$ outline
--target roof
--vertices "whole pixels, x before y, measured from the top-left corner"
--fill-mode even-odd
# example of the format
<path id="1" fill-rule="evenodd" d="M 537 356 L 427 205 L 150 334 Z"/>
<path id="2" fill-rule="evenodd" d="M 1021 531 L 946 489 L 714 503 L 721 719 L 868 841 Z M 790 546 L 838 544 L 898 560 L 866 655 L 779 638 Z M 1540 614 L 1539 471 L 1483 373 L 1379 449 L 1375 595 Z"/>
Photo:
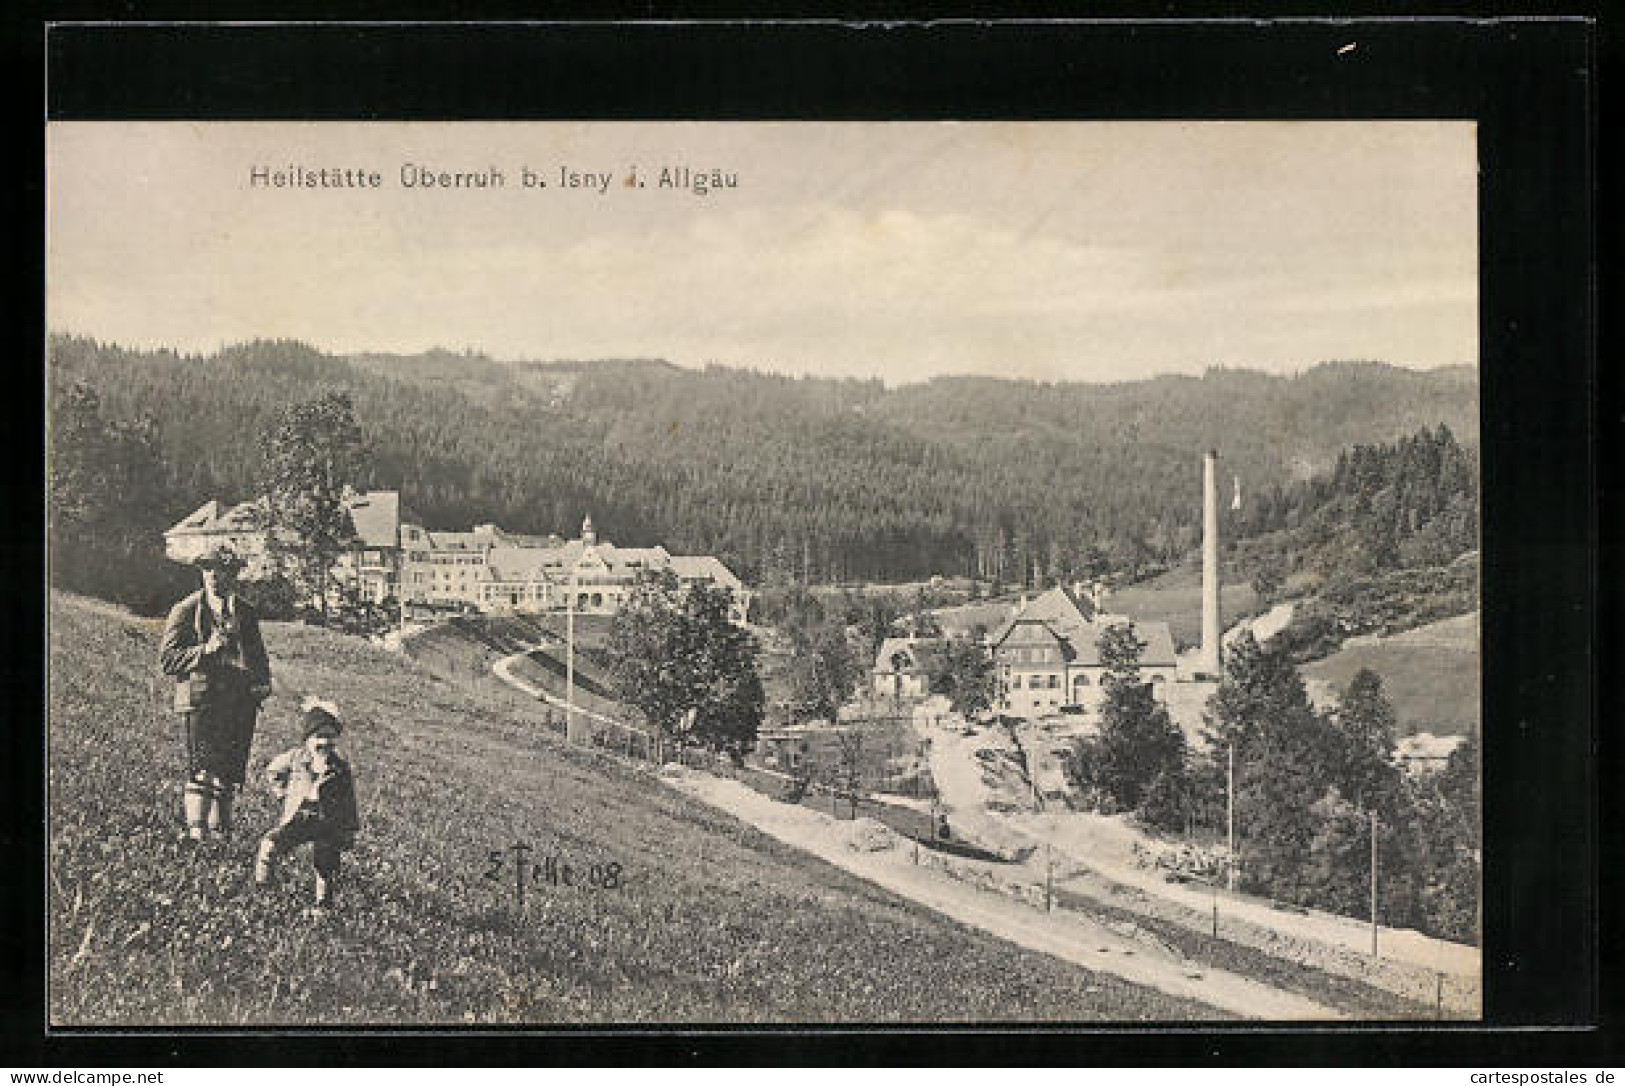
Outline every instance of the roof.
<path id="1" fill-rule="evenodd" d="M 548 577 L 540 567 L 539 556 L 545 552 L 529 547 L 493 546 L 486 556 L 487 579 L 495 581 L 519 581 L 544 580 Z"/>
<path id="2" fill-rule="evenodd" d="M 1094 617 L 1095 611 L 1093 604 L 1066 586 L 1057 586 L 1035 597 L 1022 612 L 1023 616 L 1068 624 L 1084 623 Z"/>
<path id="3" fill-rule="evenodd" d="M 1139 663 L 1143 667 L 1171 667 L 1177 665 L 1172 637 L 1167 622 L 1126 622 L 1144 645 Z M 1126 623 L 1114 619 L 1110 621 L 1090 622 L 1084 629 L 1076 631 L 1067 639 L 1076 656 L 1073 662 L 1085 666 L 1103 666 L 1100 654 L 1100 638 L 1109 628 Z"/>
<path id="4" fill-rule="evenodd" d="M 670 568 L 680 578 L 689 580 L 707 578 L 719 585 L 732 587 L 741 584 L 739 578 L 730 571 L 721 560 L 713 556 L 674 556 L 669 557 Z"/>
<path id="5" fill-rule="evenodd" d="M 522 533 L 514 533 L 503 531 L 499 533 L 503 540 L 517 548 L 540 549 L 555 549 L 564 543 L 564 539 L 556 534 L 541 535 Z"/>
<path id="6" fill-rule="evenodd" d="M 1094 607 L 1090 602 L 1078 596 L 1069 587 L 1059 586 L 1042 593 L 1013 612 L 990 635 L 991 642 L 997 644 L 1005 638 L 1018 620 L 1036 620 L 1046 622 L 1059 634 L 1087 625 L 1094 614 Z"/>
<path id="7" fill-rule="evenodd" d="M 932 614 L 938 625 L 946 635 L 953 637 L 969 637 L 978 625 L 982 627 L 984 634 L 1000 629 L 1015 608 L 1009 603 L 980 601 L 956 606 L 937 609 Z"/>
<path id="8" fill-rule="evenodd" d="M 168 536 L 204 535 L 229 532 L 257 530 L 260 526 L 258 515 L 260 505 L 259 501 L 242 502 L 228 508 L 217 500 L 210 500 L 162 534 Z"/>
<path id="9" fill-rule="evenodd" d="M 991 643 L 996 649 L 1013 636 L 1018 640 L 1030 640 L 1028 632 L 1040 631 L 1060 642 L 1067 663 L 1088 667 L 1103 666 L 1100 654 L 1100 640 L 1106 630 L 1118 625 L 1129 625 L 1144 646 L 1139 663 L 1143 667 L 1174 667 L 1177 662 L 1173 639 L 1168 624 L 1160 621 L 1134 622 L 1120 616 L 1104 616 L 1100 619 L 1067 624 L 1035 618 L 1024 613 L 1016 616 Z"/>
<path id="10" fill-rule="evenodd" d="M 587 548 L 578 539 L 553 547 L 513 546 L 511 537 L 504 537 L 502 543 L 489 547 L 487 562 L 493 580 L 508 581 L 546 579 L 565 581 L 570 575 L 570 571 L 591 555 L 600 560 L 612 573 L 627 574 L 643 569 L 657 570 L 669 568 L 680 577 L 691 579 L 707 578 L 724 585 L 737 585 L 738 580 L 719 559 L 709 556 L 670 556 L 663 547 L 643 548 L 620 548 L 608 543 Z"/>
<path id="11" fill-rule="evenodd" d="M 380 491 L 361 495 L 351 509 L 358 533 L 368 546 L 395 546 L 402 532 L 422 533 L 412 546 L 439 551 L 486 552 L 491 580 L 504 581 L 567 578 L 571 569 L 596 560 L 614 575 L 632 575 L 642 570 L 669 569 L 685 580 L 707 579 L 732 589 L 743 586 L 739 578 L 714 556 L 673 556 L 663 547 L 619 547 L 603 539 L 590 544 L 581 539 L 563 540 L 558 535 L 508 533 L 493 525 L 466 532 L 429 530 L 414 524 L 402 524 L 398 492 Z M 207 513 L 208 505 L 192 517 Z"/>
<path id="12" fill-rule="evenodd" d="M 925 670 L 925 660 L 936 648 L 935 643 L 912 638 L 888 637 L 882 641 L 877 651 L 874 670 L 878 672 L 893 673 L 892 659 L 899 654 L 907 658 L 908 662 L 904 668 L 898 669 L 906 673 L 916 673 Z"/>
<path id="13" fill-rule="evenodd" d="M 220 516 L 221 502 L 211 499 L 166 531 L 165 535 L 193 534 L 210 528 Z"/>
<path id="14" fill-rule="evenodd" d="M 391 548 L 399 546 L 400 513 L 399 492 L 391 490 L 363 492 L 348 498 L 345 504 L 355 528 L 357 535 L 365 546 Z"/>
<path id="15" fill-rule="evenodd" d="M 425 530 L 430 548 L 436 550 L 481 550 L 492 545 L 492 538 L 471 532 L 457 532 Z"/>

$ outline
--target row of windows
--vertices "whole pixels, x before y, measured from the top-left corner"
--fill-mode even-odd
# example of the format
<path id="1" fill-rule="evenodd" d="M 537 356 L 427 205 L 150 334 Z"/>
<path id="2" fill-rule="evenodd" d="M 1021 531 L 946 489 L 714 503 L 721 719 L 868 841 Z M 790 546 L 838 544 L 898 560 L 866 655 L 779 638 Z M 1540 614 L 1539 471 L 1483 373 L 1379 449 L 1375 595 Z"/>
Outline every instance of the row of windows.
<path id="1" fill-rule="evenodd" d="M 1026 688 L 1031 689 L 1058 689 L 1060 685 L 1059 676 L 1052 674 L 1032 674 L 1027 677 Z M 1075 689 L 1091 685 L 1091 679 L 1086 673 L 1073 676 L 1072 684 Z M 1008 678 L 1010 690 L 1018 690 L 1022 688 L 1022 676 L 1014 675 Z M 1165 682 L 1165 675 L 1153 674 L 1148 678 L 1152 684 Z"/>
<path id="2" fill-rule="evenodd" d="M 1028 689 L 1057 689 L 1059 685 L 1059 677 L 1053 674 L 1047 675 L 1033 674 L 1028 677 Z M 1012 678 L 1012 689 L 1020 689 L 1020 675 Z"/>
<path id="3" fill-rule="evenodd" d="M 582 593 L 577 596 L 575 605 L 577 609 L 602 608 L 608 603 L 613 604 L 618 603 L 618 599 L 612 595 L 607 597 L 602 593 Z M 523 593 L 511 591 L 502 592 L 489 590 L 484 593 L 484 598 L 488 603 L 503 601 L 509 606 L 517 606 L 522 602 Z"/>
<path id="4" fill-rule="evenodd" d="M 438 565 L 485 565 L 485 558 L 481 555 L 446 555 L 434 554 L 425 559 L 419 557 L 418 561 Z"/>
<path id="5" fill-rule="evenodd" d="M 1060 659 L 1060 654 L 1058 650 L 1052 647 L 1006 647 L 1000 650 L 1000 656 L 1004 661 L 1012 663 L 1057 663 Z"/>

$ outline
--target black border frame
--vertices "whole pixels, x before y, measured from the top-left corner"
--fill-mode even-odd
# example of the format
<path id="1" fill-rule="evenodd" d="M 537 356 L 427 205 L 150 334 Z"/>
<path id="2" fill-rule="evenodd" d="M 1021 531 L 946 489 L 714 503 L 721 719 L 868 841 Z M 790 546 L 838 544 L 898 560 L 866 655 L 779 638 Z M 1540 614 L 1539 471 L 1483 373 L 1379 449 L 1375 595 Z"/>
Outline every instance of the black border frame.
<path id="1" fill-rule="evenodd" d="M 1619 965 L 1618 940 L 1599 922 L 1599 848 L 1621 850 L 1600 832 L 1598 782 L 1618 778 L 1617 748 L 1603 730 L 1598 695 L 1598 636 L 1598 483 L 1613 480 L 1595 442 L 1615 427 L 1612 375 L 1597 368 L 1596 166 L 1599 24 L 1579 18 L 1490 20 L 1448 18 L 1168 21 L 1154 8 L 1138 21 L 908 21 L 424 24 L 303 23 L 274 25 L 71 23 L 131 16 L 124 5 L 60 4 L 8 35 L 8 51 L 51 119 L 1029 119 L 1474 118 L 1480 131 L 1480 366 L 1484 462 L 1485 866 L 1485 1027 L 1157 1029 L 1112 1028 L 428 1031 L 271 1035 L 210 1031 L 44 1032 L 42 886 L 42 736 L 20 726 L 6 731 L 7 851 L 14 864 L 0 915 L 0 971 L 33 983 L 0 985 L 0 1041 L 6 1062 L 64 1065 L 295 1062 L 362 1065 L 451 1061 L 669 1063 L 1243 1062 L 1503 1064 L 1536 1059 L 1620 1061 L 1616 1016 L 1601 1003 L 1602 964 Z M 8 523 L 42 549 L 9 548 L 20 607 L 41 616 L 41 627 L 8 625 L 1 672 L 19 724 L 44 719 L 43 513 L 37 491 L 6 488 Z M 13 294 L 14 322 L 43 342 L 43 132 L 33 129 L 40 168 L 13 188 L 13 219 L 40 258 L 39 295 Z M 43 403 L 42 381 L 23 349 L 8 371 L 13 393 Z M 43 417 L 11 462 L 43 470 Z M 313 5 L 283 5 L 257 19 L 309 19 Z M 350 19 L 383 18 L 378 5 L 353 4 Z M 1602 581 L 1617 620 L 1620 581 Z"/>

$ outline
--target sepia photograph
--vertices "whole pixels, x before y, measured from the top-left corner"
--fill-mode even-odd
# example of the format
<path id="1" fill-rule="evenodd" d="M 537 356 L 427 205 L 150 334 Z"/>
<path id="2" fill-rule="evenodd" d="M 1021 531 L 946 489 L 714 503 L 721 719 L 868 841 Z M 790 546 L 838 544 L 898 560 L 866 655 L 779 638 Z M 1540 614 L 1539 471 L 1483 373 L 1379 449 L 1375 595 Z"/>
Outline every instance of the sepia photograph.
<path id="1" fill-rule="evenodd" d="M 732 1026 L 1481 1022 L 1483 1018 L 1479 128 L 1471 121 L 52 121 L 45 128 L 47 634 L 45 976 L 49 1028 Z"/>

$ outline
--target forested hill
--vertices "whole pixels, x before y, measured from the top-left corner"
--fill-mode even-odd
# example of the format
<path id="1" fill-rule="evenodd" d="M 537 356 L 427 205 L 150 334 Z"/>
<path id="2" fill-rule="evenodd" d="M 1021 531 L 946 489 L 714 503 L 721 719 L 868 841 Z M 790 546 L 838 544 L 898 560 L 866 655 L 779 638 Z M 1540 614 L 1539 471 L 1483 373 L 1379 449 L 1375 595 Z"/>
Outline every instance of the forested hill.
<path id="1" fill-rule="evenodd" d="M 53 391 L 83 380 L 99 393 L 102 411 L 116 419 L 151 417 L 165 468 L 164 515 L 178 517 L 211 496 L 237 500 L 255 492 L 259 433 L 283 405 L 333 389 L 349 390 L 376 464 L 367 485 L 400 487 L 407 506 L 430 528 L 494 521 L 517 531 L 572 533 L 589 510 L 603 536 L 628 544 L 662 543 L 675 552 L 716 553 L 752 579 L 777 566 L 820 579 L 912 579 L 936 573 L 996 575 L 1007 581 L 1078 573 L 1091 566 L 1121 569 L 1173 560 L 1198 541 L 1200 453 L 1218 447 L 1227 503 L 1235 474 L 1245 499 L 1334 468 L 1344 446 L 1387 441 L 1444 423 L 1465 446 L 1478 443 L 1476 371 L 1467 367 L 1418 372 L 1375 363 L 1329 363 L 1289 378 L 1235 369 L 1109 385 L 1056 384 L 955 376 L 889 389 L 880 382 L 799 378 L 722 367 L 693 371 L 653 360 L 511 363 L 463 352 L 337 357 L 291 341 L 254 342 L 203 356 L 131 351 L 81 338 L 54 337 L 50 346 Z"/>

